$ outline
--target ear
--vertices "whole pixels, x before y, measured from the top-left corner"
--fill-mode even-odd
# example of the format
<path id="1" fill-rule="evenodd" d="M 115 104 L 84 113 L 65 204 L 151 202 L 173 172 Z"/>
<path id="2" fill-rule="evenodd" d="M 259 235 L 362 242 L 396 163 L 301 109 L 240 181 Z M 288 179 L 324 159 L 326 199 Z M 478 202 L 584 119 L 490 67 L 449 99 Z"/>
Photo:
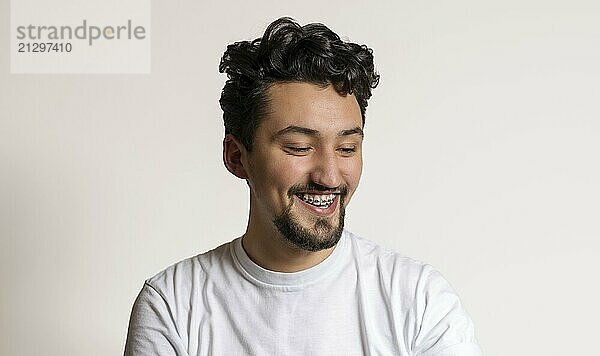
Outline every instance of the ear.
<path id="1" fill-rule="evenodd" d="M 248 175 L 244 166 L 242 156 L 246 154 L 247 152 L 244 146 L 236 137 L 231 134 L 227 134 L 223 141 L 223 161 L 228 171 L 235 175 L 237 177 L 243 179 L 247 179 Z"/>

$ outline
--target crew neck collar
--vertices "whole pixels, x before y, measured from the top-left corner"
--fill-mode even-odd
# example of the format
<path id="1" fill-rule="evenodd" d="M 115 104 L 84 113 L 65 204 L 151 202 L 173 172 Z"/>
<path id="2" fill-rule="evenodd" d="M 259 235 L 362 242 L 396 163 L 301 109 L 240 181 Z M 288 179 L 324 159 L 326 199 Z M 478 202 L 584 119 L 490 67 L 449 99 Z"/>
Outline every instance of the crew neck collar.
<path id="1" fill-rule="evenodd" d="M 337 262 L 347 249 L 347 232 L 344 230 L 338 242 L 329 256 L 318 264 L 314 266 L 304 270 L 296 272 L 277 272 L 266 269 L 260 266 L 251 260 L 242 246 L 242 238 L 240 237 L 233 241 L 232 255 L 242 271 L 247 277 L 253 281 L 267 286 L 278 287 L 300 287 L 314 283 L 326 276 L 340 264 Z"/>

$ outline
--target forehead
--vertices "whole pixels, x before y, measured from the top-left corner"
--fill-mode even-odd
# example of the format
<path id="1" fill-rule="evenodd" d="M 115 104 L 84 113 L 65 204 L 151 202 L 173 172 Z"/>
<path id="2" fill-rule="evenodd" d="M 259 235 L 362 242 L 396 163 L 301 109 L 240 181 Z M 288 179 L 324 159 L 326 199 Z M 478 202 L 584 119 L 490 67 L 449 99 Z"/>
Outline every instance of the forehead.
<path id="1" fill-rule="evenodd" d="M 362 118 L 357 101 L 353 94 L 343 95 L 338 94 L 332 86 L 322 87 L 310 83 L 298 82 L 277 83 L 268 88 L 269 112 L 261 124 L 265 133 L 278 131 L 289 126 L 299 126 L 316 130 L 324 135 L 337 134 L 341 131 L 357 127 L 362 127 Z"/>

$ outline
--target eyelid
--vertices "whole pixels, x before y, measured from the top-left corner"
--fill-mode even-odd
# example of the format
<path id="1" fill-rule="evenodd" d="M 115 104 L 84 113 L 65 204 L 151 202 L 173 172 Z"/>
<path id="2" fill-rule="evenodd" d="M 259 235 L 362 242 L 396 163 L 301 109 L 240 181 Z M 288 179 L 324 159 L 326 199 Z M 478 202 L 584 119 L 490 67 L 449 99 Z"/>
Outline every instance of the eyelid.
<path id="1" fill-rule="evenodd" d="M 343 154 L 344 155 L 349 155 L 347 156 L 353 155 L 358 151 L 359 147 L 359 145 L 357 144 L 350 143 L 342 145 L 341 145 L 337 150 Z"/>
<path id="2" fill-rule="evenodd" d="M 286 145 L 285 147 L 284 145 L 284 150 L 289 151 L 288 153 L 295 154 L 304 154 L 309 153 L 312 148 L 313 147 L 308 146 L 296 145 L 297 146 L 290 145 Z"/>
<path id="3" fill-rule="evenodd" d="M 342 147 L 338 149 L 344 153 L 355 153 L 357 150 L 357 148 L 355 147 Z"/>
<path id="4" fill-rule="evenodd" d="M 347 148 L 358 149 L 360 147 L 360 143 L 356 143 L 350 142 L 348 143 L 344 143 L 339 146 L 341 148 Z"/>

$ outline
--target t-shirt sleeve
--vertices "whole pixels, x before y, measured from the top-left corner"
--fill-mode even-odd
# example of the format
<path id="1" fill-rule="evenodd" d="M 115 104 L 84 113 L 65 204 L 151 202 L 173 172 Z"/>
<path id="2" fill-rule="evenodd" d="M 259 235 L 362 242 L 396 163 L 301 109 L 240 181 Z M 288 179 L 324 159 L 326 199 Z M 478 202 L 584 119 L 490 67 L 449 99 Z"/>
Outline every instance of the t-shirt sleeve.
<path id="1" fill-rule="evenodd" d="M 124 354 L 126 356 L 156 355 L 165 356 L 187 356 L 188 354 L 177 331 L 171 310 L 163 297 L 150 284 L 145 283 L 143 287 L 135 301 L 130 318 L 129 326 Z"/>
<path id="2" fill-rule="evenodd" d="M 462 305 L 458 296 L 444 277 L 430 266 L 425 264 L 417 288 L 415 306 L 415 311 L 420 324 L 413 345 L 413 355 L 418 356 L 481 356 L 482 352 L 475 339 L 473 322 Z"/>

